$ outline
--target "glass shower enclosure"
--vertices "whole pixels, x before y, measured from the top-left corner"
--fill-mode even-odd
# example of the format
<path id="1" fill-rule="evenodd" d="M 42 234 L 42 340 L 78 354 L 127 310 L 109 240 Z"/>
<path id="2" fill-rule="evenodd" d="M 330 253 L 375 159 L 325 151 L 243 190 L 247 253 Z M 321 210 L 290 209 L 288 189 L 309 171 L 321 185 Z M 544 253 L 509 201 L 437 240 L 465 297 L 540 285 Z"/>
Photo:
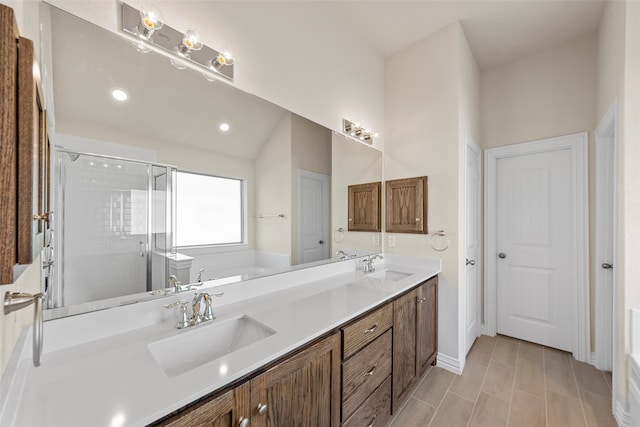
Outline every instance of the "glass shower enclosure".
<path id="1" fill-rule="evenodd" d="M 58 268 L 55 282 L 47 292 L 47 309 L 118 299 L 124 304 L 130 295 L 166 288 L 169 271 L 169 260 L 167 256 L 172 246 L 172 196 L 176 167 L 128 159 L 57 149 L 55 162 L 57 183 L 56 190 L 57 207 L 56 227 Z"/>

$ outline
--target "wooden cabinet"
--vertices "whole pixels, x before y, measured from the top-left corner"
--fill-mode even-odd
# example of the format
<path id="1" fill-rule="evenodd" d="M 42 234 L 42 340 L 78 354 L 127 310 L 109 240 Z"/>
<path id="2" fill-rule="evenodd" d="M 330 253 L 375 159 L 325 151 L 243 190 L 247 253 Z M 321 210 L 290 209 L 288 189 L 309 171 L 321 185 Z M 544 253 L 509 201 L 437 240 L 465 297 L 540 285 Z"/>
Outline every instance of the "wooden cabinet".
<path id="1" fill-rule="evenodd" d="M 48 184 L 49 145 L 43 94 L 38 76 L 33 42 L 20 36 L 12 9 L 0 3 L 0 189 L 0 273 L 0 284 L 14 283 L 13 268 L 15 264 L 29 264 L 36 257 L 45 242 L 43 237 L 48 227 Z"/>
<path id="2" fill-rule="evenodd" d="M 397 411 L 410 393 L 415 379 L 417 378 L 416 361 L 417 291 L 418 290 L 414 289 L 395 300 L 393 304 L 394 312 L 393 360 L 393 412 Z"/>
<path id="3" fill-rule="evenodd" d="M 342 420 L 344 426 L 384 426 L 391 417 L 391 385 L 393 330 L 393 303 L 388 303 L 342 328 L 343 344 L 342 387 Z"/>
<path id="4" fill-rule="evenodd" d="M 251 380 L 251 427 L 272 426 L 338 426 L 340 421 L 340 334 L 335 334 L 305 349 Z"/>
<path id="5" fill-rule="evenodd" d="M 417 381 L 431 364 L 435 363 L 437 352 L 437 276 L 425 282 L 418 287 L 394 300 L 393 372 L 393 411 L 396 412 L 409 395 Z"/>
<path id="6" fill-rule="evenodd" d="M 381 231 L 381 182 L 370 183 L 348 186 L 348 231 L 364 231 L 377 232 Z"/>
<path id="7" fill-rule="evenodd" d="M 250 385 L 246 383 L 215 398 L 192 406 L 187 410 L 158 424 L 162 426 L 179 427 L 236 427 L 240 426 L 244 419 L 249 418 L 250 408 Z"/>
<path id="8" fill-rule="evenodd" d="M 437 290 L 438 278 L 436 276 L 423 283 L 417 290 L 417 328 L 416 332 L 417 340 L 417 374 L 419 377 L 426 372 L 428 366 L 434 364 L 437 354 Z"/>
<path id="9" fill-rule="evenodd" d="M 386 188 L 385 192 L 386 202 L 386 231 L 392 233 L 414 233 L 427 234 L 427 201 L 428 197 L 427 188 L 427 176 L 386 181 Z"/>

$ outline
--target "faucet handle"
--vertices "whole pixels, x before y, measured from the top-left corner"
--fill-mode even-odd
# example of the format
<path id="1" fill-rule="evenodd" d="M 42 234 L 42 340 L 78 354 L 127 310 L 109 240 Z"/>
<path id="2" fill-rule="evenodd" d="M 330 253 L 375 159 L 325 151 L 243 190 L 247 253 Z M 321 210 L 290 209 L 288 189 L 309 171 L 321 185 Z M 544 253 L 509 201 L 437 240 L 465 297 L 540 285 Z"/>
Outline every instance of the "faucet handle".
<path id="1" fill-rule="evenodd" d="M 179 330 L 189 326 L 189 320 L 187 314 L 187 307 L 188 301 L 184 300 L 180 300 L 173 303 L 167 304 L 163 306 L 168 309 L 179 306 L 178 322 L 176 326 Z"/>

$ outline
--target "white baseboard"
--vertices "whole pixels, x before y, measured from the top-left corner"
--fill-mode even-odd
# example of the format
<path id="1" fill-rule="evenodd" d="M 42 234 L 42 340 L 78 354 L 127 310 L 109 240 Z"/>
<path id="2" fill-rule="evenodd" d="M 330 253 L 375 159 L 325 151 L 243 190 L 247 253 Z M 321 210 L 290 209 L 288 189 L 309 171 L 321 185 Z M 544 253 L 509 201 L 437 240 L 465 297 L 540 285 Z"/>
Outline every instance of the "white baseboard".
<path id="1" fill-rule="evenodd" d="M 437 358 L 437 366 L 441 368 L 456 374 L 461 375 L 464 368 L 465 362 L 440 353 L 438 353 Z"/>
<path id="2" fill-rule="evenodd" d="M 614 413 L 614 417 L 620 427 L 633 427 L 630 412 L 626 411 L 623 403 L 617 400 L 615 407 Z"/>

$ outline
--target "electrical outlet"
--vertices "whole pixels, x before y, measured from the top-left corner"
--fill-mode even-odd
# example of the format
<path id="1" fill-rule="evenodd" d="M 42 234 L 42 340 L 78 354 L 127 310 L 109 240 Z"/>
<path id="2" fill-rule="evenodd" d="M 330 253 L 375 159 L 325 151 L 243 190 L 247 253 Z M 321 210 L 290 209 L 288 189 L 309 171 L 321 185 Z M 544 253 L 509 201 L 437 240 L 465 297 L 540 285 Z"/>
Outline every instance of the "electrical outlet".
<path id="1" fill-rule="evenodd" d="M 380 246 L 380 235 L 378 234 L 373 234 L 372 237 L 372 242 L 374 246 Z"/>
<path id="2" fill-rule="evenodd" d="M 394 235 L 388 235 L 387 242 L 387 243 L 390 248 L 394 248 L 396 245 L 396 236 Z"/>

